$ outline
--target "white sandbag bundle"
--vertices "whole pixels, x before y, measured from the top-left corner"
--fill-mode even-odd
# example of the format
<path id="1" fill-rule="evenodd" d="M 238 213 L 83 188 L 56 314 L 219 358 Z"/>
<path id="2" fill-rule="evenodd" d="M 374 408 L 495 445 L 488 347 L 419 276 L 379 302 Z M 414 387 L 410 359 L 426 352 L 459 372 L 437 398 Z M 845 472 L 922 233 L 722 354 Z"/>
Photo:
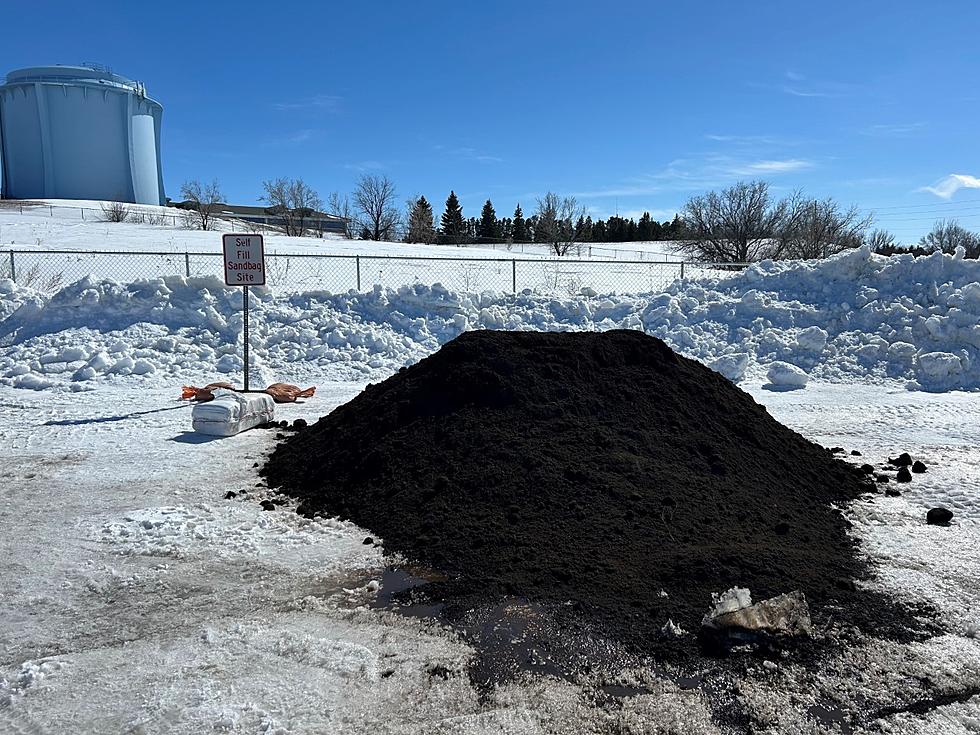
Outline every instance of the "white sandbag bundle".
<path id="1" fill-rule="evenodd" d="M 214 400 L 195 404 L 192 411 L 193 430 L 201 433 L 218 436 L 231 436 L 241 432 L 272 421 L 275 413 L 275 404 L 272 396 L 265 393 L 240 393 L 229 390 L 220 389 L 216 391 Z"/>

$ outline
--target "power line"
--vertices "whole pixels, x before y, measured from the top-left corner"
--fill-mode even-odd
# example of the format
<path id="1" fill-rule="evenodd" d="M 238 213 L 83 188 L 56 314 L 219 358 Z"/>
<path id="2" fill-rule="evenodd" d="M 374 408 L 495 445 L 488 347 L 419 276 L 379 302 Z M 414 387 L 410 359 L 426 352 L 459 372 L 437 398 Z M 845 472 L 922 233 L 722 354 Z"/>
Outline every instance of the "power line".
<path id="1" fill-rule="evenodd" d="M 951 207 L 960 206 L 965 204 L 980 203 L 980 198 L 974 198 L 945 203 L 937 202 L 909 205 L 894 205 L 879 207 L 865 207 L 864 209 L 870 211 L 902 209 L 918 209 L 924 207 Z"/>
<path id="2" fill-rule="evenodd" d="M 886 223 L 895 222 L 933 222 L 937 220 L 937 217 L 919 217 L 905 218 L 902 217 L 898 218 L 881 218 L 881 221 Z M 968 220 L 980 217 L 980 213 L 975 214 L 968 214 L 961 216 L 951 216 L 947 218 L 957 220 L 961 219 Z M 939 219 L 948 219 L 940 217 Z"/>
<path id="3" fill-rule="evenodd" d="M 955 218 L 960 216 L 967 217 L 973 217 L 980 213 L 980 208 L 972 208 L 972 209 L 956 211 L 939 211 L 933 210 L 918 212 L 900 212 L 889 214 L 887 213 L 879 215 L 875 212 L 876 218 L 887 219 L 891 219 L 897 217 L 913 216 L 920 219 L 929 219 L 928 215 L 938 215 L 941 217 L 950 217 Z"/>

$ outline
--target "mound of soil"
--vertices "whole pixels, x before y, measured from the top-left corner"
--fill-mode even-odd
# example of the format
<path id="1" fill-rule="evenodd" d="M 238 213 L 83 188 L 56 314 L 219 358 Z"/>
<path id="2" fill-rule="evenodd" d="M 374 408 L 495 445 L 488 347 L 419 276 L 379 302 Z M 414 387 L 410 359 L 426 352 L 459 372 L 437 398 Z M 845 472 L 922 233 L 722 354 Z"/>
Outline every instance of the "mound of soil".
<path id="1" fill-rule="evenodd" d="M 676 354 L 660 340 L 632 330 L 597 333 L 543 333 L 479 331 L 465 333 L 428 358 L 366 391 L 278 446 L 262 471 L 270 485 L 301 499 L 300 511 L 347 517 L 382 538 L 386 548 L 449 575 L 451 582 L 433 586 L 432 592 L 450 600 L 455 596 L 510 596 L 559 605 L 596 624 L 604 634 L 648 652 L 667 645 L 662 628 L 668 620 L 695 632 L 715 593 L 735 586 L 748 587 L 756 600 L 798 589 L 805 593 L 816 623 L 832 618 L 866 629 L 901 637 L 908 619 L 886 600 L 855 588 L 853 581 L 869 574 L 841 515 L 834 507 L 875 489 L 862 473 L 774 420 L 750 396 L 707 367 Z"/>

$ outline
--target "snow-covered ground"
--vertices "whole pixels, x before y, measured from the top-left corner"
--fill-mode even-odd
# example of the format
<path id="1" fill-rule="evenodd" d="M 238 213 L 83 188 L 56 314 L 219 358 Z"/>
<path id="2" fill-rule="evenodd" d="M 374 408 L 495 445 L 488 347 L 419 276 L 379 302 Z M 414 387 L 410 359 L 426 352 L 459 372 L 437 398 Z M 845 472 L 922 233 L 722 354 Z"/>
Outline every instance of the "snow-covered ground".
<path id="1" fill-rule="evenodd" d="M 613 244 L 586 245 L 558 260 L 542 245 L 518 245 L 511 247 L 461 247 L 307 237 L 264 234 L 269 284 L 280 290 L 327 290 L 339 292 L 378 285 L 395 288 L 405 284 L 442 284 L 453 289 L 467 291 L 530 289 L 573 295 L 584 287 L 604 292 L 636 292 L 660 290 L 682 274 L 679 259 L 668 243 L 631 243 L 628 250 Z M 13 266 L 19 281 L 48 292 L 87 275 L 124 281 L 172 275 L 221 276 L 221 231 L 250 231 L 251 225 L 218 220 L 215 232 L 183 228 L 181 216 L 173 208 L 139 206 L 150 217 L 176 218 L 155 225 L 142 222 L 111 223 L 102 221 L 101 203 L 50 200 L 51 204 L 31 207 L 0 206 L 0 251 L 15 250 Z M 0 252 L 0 278 L 11 274 L 10 253 Z"/>
<path id="2" fill-rule="evenodd" d="M 158 384 L 146 389 L 106 384 L 87 394 L 39 393 L 0 387 L 0 442 L 4 455 L 0 549 L 0 732 L 102 732 L 403 733 L 726 732 L 712 721 L 704 690 L 682 688 L 656 669 L 602 672 L 574 683 L 542 678 L 507 684 L 482 701 L 465 676 L 469 645 L 433 622 L 369 608 L 383 562 L 380 547 L 363 543 L 366 531 L 332 519 L 304 520 L 287 508 L 262 511 L 254 466 L 274 443 L 273 432 L 258 430 L 214 441 L 190 432 L 189 406 L 175 402 L 176 388 Z M 835 718 L 869 719 L 882 708 L 980 687 L 980 642 L 974 637 L 980 608 L 980 509 L 974 489 L 980 474 L 980 452 L 973 441 L 980 427 L 974 395 L 954 392 L 938 395 L 870 387 L 818 384 L 796 393 L 773 393 L 755 383 L 747 387 L 780 420 L 818 441 L 859 449 L 872 462 L 906 449 L 929 463 L 929 472 L 903 488 L 902 497 L 857 502 L 849 512 L 868 553 L 882 562 L 877 586 L 937 605 L 950 633 L 907 647 L 873 640 L 847 647 L 819 673 L 787 660 L 772 664 L 753 663 L 738 679 L 737 705 L 756 722 L 756 732 L 820 732 Z M 891 733 L 976 733 L 980 697 L 954 701 L 919 714 L 897 713 L 857 728 L 862 733 L 884 724 Z M 363 382 L 325 383 L 310 403 L 279 408 L 279 417 L 313 419 L 356 394 Z M 644 684 L 652 693 L 609 701 L 598 687 L 609 680 Z M 941 502 L 958 514 L 949 529 L 924 525 L 925 510 Z"/>
<path id="3" fill-rule="evenodd" d="M 382 547 L 363 543 L 367 531 L 333 519 L 304 520 L 288 510 L 262 511 L 256 466 L 275 441 L 274 432 L 256 430 L 222 440 L 192 434 L 189 407 L 176 401 L 181 384 L 241 379 L 241 292 L 226 288 L 211 274 L 188 278 L 177 275 L 143 280 L 90 277 L 49 290 L 0 279 L 0 620 L 0 732 L 392 732 L 403 733 L 726 732 L 710 717 L 717 690 L 687 687 L 653 667 L 598 671 L 573 682 L 541 678 L 509 683 L 482 699 L 464 673 L 472 649 L 451 630 L 372 607 L 383 566 Z M 281 380 L 319 387 L 313 401 L 279 408 L 280 418 L 313 420 L 403 365 L 414 363 L 466 329 L 643 329 L 736 380 L 783 422 L 818 442 L 862 451 L 861 461 L 879 462 L 906 450 L 930 466 L 897 496 L 856 501 L 847 511 L 866 553 L 881 564 L 875 586 L 935 605 L 948 633 L 908 646 L 869 640 L 847 645 L 818 672 L 792 661 L 750 662 L 738 678 L 734 705 L 758 732 L 825 732 L 841 720 L 856 732 L 965 733 L 980 730 L 980 551 L 980 467 L 978 393 L 980 382 L 980 263 L 953 256 L 882 258 L 860 249 L 823 262 L 758 264 L 739 276 L 689 279 L 643 293 L 529 290 L 519 293 L 420 283 L 365 290 L 251 290 L 253 383 Z M 118 225 L 90 224 L 53 234 L 46 247 L 99 248 L 91 232 Z M 924 524 L 925 511 L 942 504 L 957 514 L 948 529 Z M 602 685 L 644 686 L 651 694 L 610 699 Z"/>

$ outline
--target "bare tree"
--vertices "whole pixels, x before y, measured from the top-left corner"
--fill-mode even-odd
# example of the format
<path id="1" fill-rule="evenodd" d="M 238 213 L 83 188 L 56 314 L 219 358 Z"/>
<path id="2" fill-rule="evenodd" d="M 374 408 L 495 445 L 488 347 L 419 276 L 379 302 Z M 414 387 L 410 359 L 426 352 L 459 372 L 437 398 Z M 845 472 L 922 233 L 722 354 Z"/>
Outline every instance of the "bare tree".
<path id="1" fill-rule="evenodd" d="M 218 183 L 215 178 L 210 184 L 202 185 L 199 180 L 186 181 L 181 188 L 181 195 L 188 204 L 193 215 L 193 221 L 204 231 L 210 230 L 213 223 L 213 217 L 223 201 L 223 197 Z"/>
<path id="2" fill-rule="evenodd" d="M 327 207 L 331 213 L 343 219 L 344 221 L 344 235 L 346 239 L 356 239 L 362 227 L 358 220 L 351 204 L 349 198 L 346 194 L 342 195 L 337 192 L 333 192 L 328 196 Z"/>
<path id="3" fill-rule="evenodd" d="M 897 240 L 893 234 L 885 230 L 877 229 L 864 237 L 864 244 L 870 246 L 872 252 L 887 255 L 893 254 L 900 248 Z"/>
<path id="4" fill-rule="evenodd" d="M 362 175 L 353 194 L 354 209 L 363 217 L 363 225 L 368 230 L 371 239 L 376 241 L 392 239 L 400 220 L 399 213 L 395 205 L 396 191 L 394 183 L 385 176 Z"/>
<path id="5" fill-rule="evenodd" d="M 263 188 L 265 193 L 261 199 L 269 205 L 266 211 L 278 218 L 284 229 L 286 235 L 303 236 L 306 232 L 308 220 L 315 216 L 319 217 L 323 204 L 318 194 L 301 179 L 279 178 L 273 181 L 263 181 Z"/>
<path id="6" fill-rule="evenodd" d="M 575 197 L 562 197 L 550 191 L 537 200 L 536 221 L 534 228 L 534 242 L 548 242 L 556 256 L 565 256 L 573 245 L 583 237 L 585 208 L 578 203 Z"/>
<path id="7" fill-rule="evenodd" d="M 131 212 L 130 208 L 125 202 L 113 201 L 111 202 L 102 202 L 101 207 L 103 215 L 103 221 L 107 222 L 118 223 L 126 222 L 130 218 Z"/>
<path id="8" fill-rule="evenodd" d="M 787 209 L 788 221 L 783 223 L 783 239 L 786 243 L 781 257 L 801 259 L 824 258 L 847 249 L 859 247 L 864 241 L 866 232 L 875 218 L 870 214 L 862 216 L 859 209 L 853 206 L 846 210 L 830 197 L 822 201 L 814 200 L 793 202 Z"/>
<path id="9" fill-rule="evenodd" d="M 783 257 L 798 229 L 803 218 L 803 200 L 799 192 L 779 201 L 772 201 L 765 181 L 741 182 L 719 192 L 714 191 L 688 199 L 682 214 L 688 238 L 679 247 L 699 260 L 710 262 L 726 262 L 737 263 Z"/>
<path id="10" fill-rule="evenodd" d="M 980 258 L 980 235 L 965 229 L 955 220 L 938 220 L 928 234 L 920 239 L 920 247 L 931 250 L 940 250 L 946 253 L 954 253 L 957 247 L 963 247 L 968 258 Z"/>

